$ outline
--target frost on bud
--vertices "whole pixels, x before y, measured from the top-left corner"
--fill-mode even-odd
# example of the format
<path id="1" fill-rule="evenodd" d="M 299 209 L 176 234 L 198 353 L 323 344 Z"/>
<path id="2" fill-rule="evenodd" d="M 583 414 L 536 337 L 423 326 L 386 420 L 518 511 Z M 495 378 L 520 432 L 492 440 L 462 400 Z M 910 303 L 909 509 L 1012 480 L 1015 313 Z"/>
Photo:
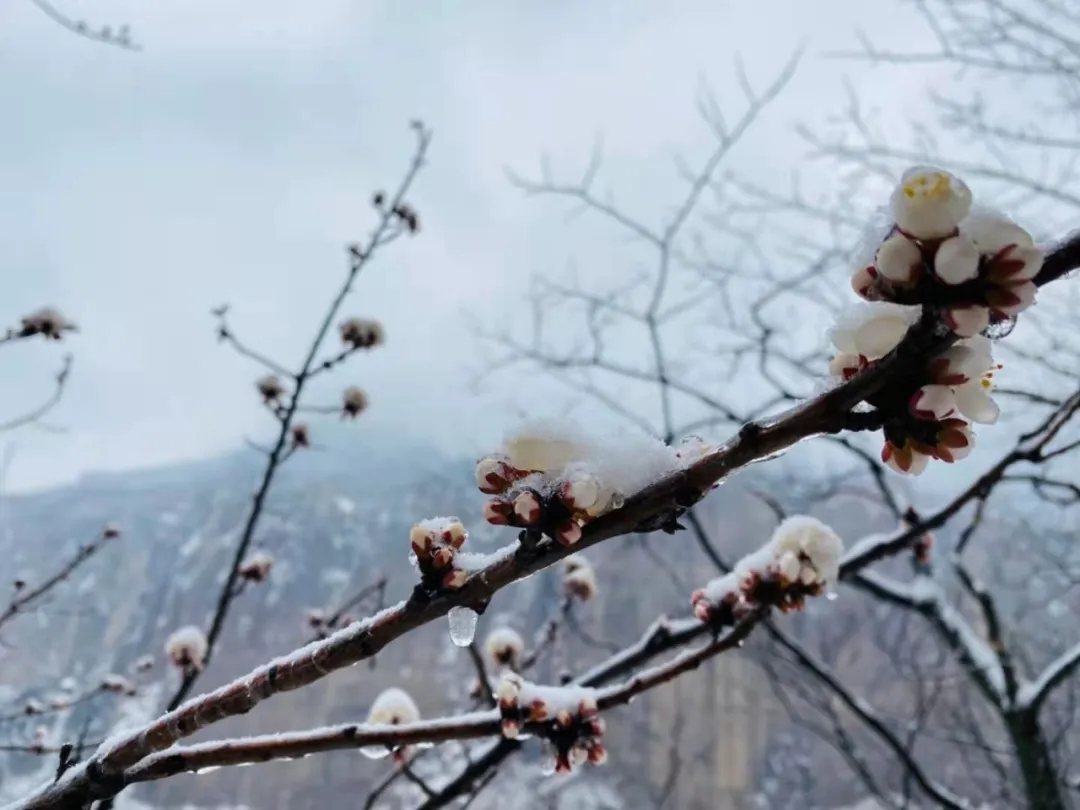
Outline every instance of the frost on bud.
<path id="1" fill-rule="evenodd" d="M 475 472 L 478 490 L 486 494 L 502 494 L 506 492 L 514 481 L 521 477 L 520 473 L 511 466 L 507 457 L 503 455 L 488 455 L 478 460 Z"/>
<path id="2" fill-rule="evenodd" d="M 70 321 L 55 307 L 45 306 L 21 318 L 21 327 L 18 333 L 18 337 L 30 337 L 41 334 L 45 339 L 61 340 L 65 331 L 77 331 L 78 327 Z"/>
<path id="3" fill-rule="evenodd" d="M 511 516 L 514 514 L 514 506 L 513 502 L 506 498 L 499 497 L 488 500 L 483 507 L 483 516 L 486 521 L 494 525 L 509 525 Z"/>
<path id="4" fill-rule="evenodd" d="M 513 505 L 514 513 L 523 524 L 527 526 L 533 525 L 539 521 L 542 513 L 542 505 L 539 497 L 537 493 L 531 490 L 525 490 L 518 495 L 514 500 Z"/>
<path id="5" fill-rule="evenodd" d="M 893 218 L 900 229 L 912 237 L 922 240 L 938 239 L 951 235 L 969 212 L 972 202 L 972 192 L 962 180 L 943 170 L 926 166 L 917 166 L 905 171 L 890 200 L 890 207 Z"/>
<path id="6" fill-rule="evenodd" d="M 350 386 L 343 391 L 342 410 L 342 418 L 355 418 L 368 407 L 368 398 L 364 391 L 358 387 L 354 386 Z"/>
<path id="7" fill-rule="evenodd" d="M 117 538 L 121 535 L 121 531 L 118 525 L 110 522 L 111 523 L 106 523 L 102 530 L 102 539 L 113 539 Z"/>
<path id="8" fill-rule="evenodd" d="M 178 629 L 169 636 L 165 644 L 165 651 L 173 665 L 182 670 L 198 672 L 202 670 L 208 650 L 207 638 L 201 629 L 193 625 L 189 625 Z"/>
<path id="9" fill-rule="evenodd" d="M 567 557 L 563 564 L 563 585 L 565 593 L 569 596 L 585 601 L 592 599 L 597 594 L 597 582 L 593 566 L 582 556 L 575 554 Z"/>
<path id="10" fill-rule="evenodd" d="M 297 423 L 291 427 L 291 437 L 293 446 L 297 448 L 310 448 L 310 434 L 308 425 L 304 423 Z"/>
<path id="11" fill-rule="evenodd" d="M 934 275 L 947 285 L 956 285 L 973 279 L 978 275 L 980 259 L 979 252 L 974 243 L 962 233 L 945 240 L 939 245 L 934 257 Z"/>
<path id="12" fill-rule="evenodd" d="M 919 247 L 910 239 L 901 233 L 896 233 L 889 237 L 880 245 L 876 254 L 875 269 L 879 274 L 892 283 L 900 286 L 912 284 L 918 281 L 923 267 L 922 253 Z"/>
<path id="13" fill-rule="evenodd" d="M 383 328 L 378 321 L 359 318 L 350 318 L 339 324 L 339 332 L 343 343 L 355 349 L 366 349 L 373 348 L 382 344 L 384 340 Z"/>
<path id="14" fill-rule="evenodd" d="M 126 678 L 118 674 L 108 674 L 102 680 L 100 686 L 101 690 L 129 696 L 133 696 L 138 693 L 134 684 Z"/>
<path id="15" fill-rule="evenodd" d="M 285 392 L 284 387 L 279 377 L 273 374 L 268 374 L 256 381 L 256 388 L 266 404 L 277 403 Z"/>
<path id="16" fill-rule="evenodd" d="M 938 421 L 956 412 L 955 398 L 951 388 L 944 385 L 924 385 L 913 394 L 909 402 L 910 413 L 917 419 Z"/>
<path id="17" fill-rule="evenodd" d="M 274 563 L 274 558 L 269 554 L 265 552 L 256 552 L 243 562 L 238 571 L 239 576 L 244 580 L 256 583 L 260 583 L 267 579 Z"/>
<path id="18" fill-rule="evenodd" d="M 508 667 L 515 670 L 519 668 L 525 647 L 524 641 L 518 632 L 508 627 L 494 629 L 487 637 L 484 644 L 485 651 L 492 664 L 499 667 Z"/>

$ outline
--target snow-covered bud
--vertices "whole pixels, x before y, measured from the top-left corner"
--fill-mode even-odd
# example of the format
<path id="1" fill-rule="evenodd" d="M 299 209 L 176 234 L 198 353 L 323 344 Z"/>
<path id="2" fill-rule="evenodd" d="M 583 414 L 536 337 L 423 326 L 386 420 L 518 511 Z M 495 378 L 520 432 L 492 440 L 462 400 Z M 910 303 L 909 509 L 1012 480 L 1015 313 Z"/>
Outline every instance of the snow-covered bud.
<path id="1" fill-rule="evenodd" d="M 154 657 L 148 654 L 142 656 L 136 660 L 133 666 L 134 671 L 140 673 L 148 671 L 153 668 L 154 662 Z"/>
<path id="2" fill-rule="evenodd" d="M 268 374 L 256 381 L 256 388 L 266 404 L 276 403 L 285 392 L 285 389 L 279 377 L 274 374 Z"/>
<path id="3" fill-rule="evenodd" d="M 358 387 L 354 386 L 350 386 L 344 390 L 342 402 L 342 418 L 355 418 L 368 407 L 368 399 L 366 393 Z"/>
<path id="4" fill-rule="evenodd" d="M 504 494 L 515 479 L 520 477 L 509 463 L 509 459 L 503 455 L 488 455 L 478 460 L 475 472 L 478 490 L 486 494 Z"/>
<path id="5" fill-rule="evenodd" d="M 956 412 L 955 397 L 951 388 L 944 385 L 925 385 L 918 389 L 911 397 L 909 403 L 909 411 L 916 419 L 938 421 Z"/>
<path id="6" fill-rule="evenodd" d="M 291 431 L 291 438 L 293 446 L 297 448 L 310 448 L 310 432 L 307 423 L 297 423 L 292 426 Z"/>
<path id="7" fill-rule="evenodd" d="M 101 690 L 129 696 L 133 696 L 137 693 L 137 689 L 133 683 L 123 676 L 118 674 L 108 674 L 102 680 L 100 686 Z"/>
<path id="8" fill-rule="evenodd" d="M 503 627 L 492 630 L 487 637 L 484 644 L 485 651 L 490 661 L 496 666 L 517 669 L 520 665 L 525 646 L 524 641 L 518 632 L 508 627 Z"/>
<path id="9" fill-rule="evenodd" d="M 568 557 L 564 560 L 564 569 L 563 582 L 564 590 L 568 595 L 583 601 L 588 601 L 596 595 L 597 589 L 597 581 L 593 567 L 585 558 L 575 554 Z"/>
<path id="10" fill-rule="evenodd" d="M 972 202 L 972 192 L 962 180 L 943 170 L 926 166 L 916 166 L 905 171 L 890 200 L 891 212 L 896 223 L 906 234 L 921 240 L 937 239 L 951 235 L 970 210 Z"/>
<path id="11" fill-rule="evenodd" d="M 571 518 L 563 522 L 556 527 L 554 539 L 563 546 L 570 546 L 575 544 L 582 538 L 582 529 L 579 523 L 575 520 Z"/>
<path id="12" fill-rule="evenodd" d="M 506 498 L 499 497 L 488 500 L 483 507 L 483 516 L 486 521 L 494 525 L 509 525 L 511 516 L 514 514 L 514 503 Z"/>
<path id="13" fill-rule="evenodd" d="M 934 275 L 947 285 L 955 285 L 974 279 L 979 273 L 980 254 L 977 248 L 970 238 L 961 233 L 943 241 L 938 247 L 934 257 Z"/>
<path id="14" fill-rule="evenodd" d="M 118 538 L 121 534 L 121 529 L 117 524 L 110 522 L 105 524 L 102 530 L 102 539 L 113 539 Z"/>
<path id="15" fill-rule="evenodd" d="M 305 617 L 306 621 L 309 627 L 316 630 L 322 628 L 326 620 L 325 610 L 317 608 L 306 610 Z"/>
<path id="16" fill-rule="evenodd" d="M 23 708 L 23 713 L 28 716 L 33 716 L 42 714 L 46 711 L 44 705 L 38 700 L 31 698 L 26 701 Z"/>
<path id="17" fill-rule="evenodd" d="M 414 723 L 420 720 L 420 712 L 416 704 L 408 693 L 398 687 L 391 687 L 380 693 L 370 707 L 366 723 L 374 725 L 402 725 Z"/>
<path id="18" fill-rule="evenodd" d="M 960 337 L 972 337 L 979 334 L 990 325 L 990 312 L 987 307 L 973 304 L 950 307 L 943 314 L 943 321 L 950 330 Z"/>
<path id="19" fill-rule="evenodd" d="M 520 521 L 527 526 L 532 525 L 538 522 L 542 514 L 542 504 L 538 495 L 534 492 L 530 490 L 526 490 L 518 494 L 514 500 L 513 505 L 514 512 Z"/>
<path id="20" fill-rule="evenodd" d="M 203 630 L 193 625 L 189 625 L 178 629 L 169 636 L 165 644 L 165 652 L 173 664 L 180 669 L 187 670 L 200 671 L 203 667 L 208 649 L 208 642 Z"/>
<path id="21" fill-rule="evenodd" d="M 895 233 L 884 241 L 877 250 L 875 261 L 875 268 L 878 273 L 890 282 L 897 285 L 907 285 L 917 282 L 922 273 L 923 259 L 920 248 L 910 239 L 902 233 Z"/>
<path id="22" fill-rule="evenodd" d="M 355 349 L 368 349 L 381 345 L 384 340 L 383 328 L 378 321 L 353 317 L 343 321 L 339 326 L 339 332 L 343 343 Z"/>
<path id="23" fill-rule="evenodd" d="M 774 559 L 782 561 L 785 578 L 792 582 L 800 582 L 804 585 L 834 585 L 839 577 L 839 564 L 843 549 L 843 541 L 829 526 L 811 516 L 792 516 L 780 523 L 774 531 L 770 544 Z"/>
<path id="24" fill-rule="evenodd" d="M 262 582 L 267 579 L 274 563 L 274 559 L 270 554 L 261 551 L 253 554 L 246 560 L 242 564 L 238 570 L 239 576 L 244 580 L 257 583 Z"/>
<path id="25" fill-rule="evenodd" d="M 78 327 L 70 321 L 55 307 L 45 306 L 21 318 L 21 327 L 18 333 L 18 337 L 31 337 L 39 334 L 47 339 L 61 340 L 65 331 L 77 331 Z"/>

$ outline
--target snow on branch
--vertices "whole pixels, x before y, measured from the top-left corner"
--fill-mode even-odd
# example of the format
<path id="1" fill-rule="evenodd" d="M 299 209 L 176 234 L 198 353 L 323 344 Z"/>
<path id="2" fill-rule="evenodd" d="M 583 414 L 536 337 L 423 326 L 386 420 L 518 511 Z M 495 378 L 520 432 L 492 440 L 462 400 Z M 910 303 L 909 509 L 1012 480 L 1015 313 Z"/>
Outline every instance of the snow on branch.
<path id="1" fill-rule="evenodd" d="M 856 272 L 856 288 L 865 298 L 918 308 L 899 330 L 883 332 L 884 322 L 876 316 L 853 331 L 858 368 L 847 368 L 832 388 L 772 417 L 747 423 L 723 445 L 666 449 L 666 464 L 650 469 L 625 490 L 598 468 L 588 446 L 554 434 L 528 437 L 481 461 L 477 485 L 505 501 L 485 515 L 521 529 L 518 540 L 491 556 L 470 559 L 450 581 L 425 576 L 409 599 L 264 666 L 215 691 L 179 705 L 147 725 L 106 742 L 88 760 L 14 808 L 55 808 L 82 799 L 114 795 L 123 788 L 124 774 L 136 764 L 215 722 L 246 712 L 273 695 L 303 687 L 371 656 L 405 634 L 444 615 L 483 611 L 496 592 L 581 550 L 617 536 L 659 530 L 678 532 L 682 515 L 729 475 L 750 464 L 770 458 L 815 435 L 884 429 L 883 459 L 899 472 L 917 473 L 929 458 L 952 463 L 969 451 L 973 436 L 964 417 L 991 422 L 991 405 L 963 387 L 975 380 L 980 391 L 990 367 L 987 345 L 976 337 L 985 326 L 1008 321 L 1034 301 L 1036 289 L 1080 266 L 1080 234 L 1044 255 L 1017 226 L 999 215 L 982 220 L 969 218 L 970 199 L 961 181 L 939 170 L 919 168 L 905 175 L 893 199 L 894 223 L 886 239 L 903 239 L 911 246 L 892 245 L 908 263 L 905 273 L 893 272 L 893 257 L 886 250 Z M 1000 670 L 953 610 L 926 585 L 908 597 L 930 608 L 995 692 L 1001 693 Z M 464 556 L 453 530 L 445 544 L 440 537 L 419 543 L 429 553 L 459 564 Z M 813 587 L 830 578 L 805 548 L 791 560 L 770 560 L 801 579 L 806 555 L 817 574 Z M 720 640 L 749 632 L 760 611 L 752 611 Z M 209 638 L 211 651 L 231 594 L 220 604 Z M 886 553 L 883 543 L 862 559 Z M 698 652 L 686 659 L 688 668 L 699 664 Z M 632 473 L 646 472 L 630 458 Z M 247 556 L 242 542 L 237 565 Z M 285 395 L 294 406 L 298 391 Z M 863 340 L 877 341 L 871 351 Z"/>
<path id="2" fill-rule="evenodd" d="M 1076 644 L 1050 663 L 1034 681 L 1023 683 L 1018 690 L 1015 703 L 1018 710 L 1037 712 L 1043 703 L 1053 691 L 1060 684 L 1080 667 L 1080 644 Z"/>

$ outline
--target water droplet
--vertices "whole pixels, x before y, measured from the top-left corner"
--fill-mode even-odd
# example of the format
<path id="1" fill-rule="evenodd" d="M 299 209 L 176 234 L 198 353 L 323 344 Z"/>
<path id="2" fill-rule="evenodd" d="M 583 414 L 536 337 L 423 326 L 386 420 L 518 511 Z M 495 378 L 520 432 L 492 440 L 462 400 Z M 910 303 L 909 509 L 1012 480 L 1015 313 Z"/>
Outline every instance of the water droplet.
<path id="1" fill-rule="evenodd" d="M 451 640 L 457 647 L 467 647 L 473 642 L 478 616 L 474 611 L 467 607 L 455 606 L 448 611 L 448 620 Z"/>
<path id="2" fill-rule="evenodd" d="M 557 756 L 555 747 L 549 739 L 541 739 L 541 745 L 540 770 L 542 774 L 548 776 L 552 775 L 556 772 Z"/>
<path id="3" fill-rule="evenodd" d="M 375 760 L 386 758 L 391 753 L 390 749 L 385 746 L 368 746 L 359 748 L 361 755 L 367 758 Z"/>

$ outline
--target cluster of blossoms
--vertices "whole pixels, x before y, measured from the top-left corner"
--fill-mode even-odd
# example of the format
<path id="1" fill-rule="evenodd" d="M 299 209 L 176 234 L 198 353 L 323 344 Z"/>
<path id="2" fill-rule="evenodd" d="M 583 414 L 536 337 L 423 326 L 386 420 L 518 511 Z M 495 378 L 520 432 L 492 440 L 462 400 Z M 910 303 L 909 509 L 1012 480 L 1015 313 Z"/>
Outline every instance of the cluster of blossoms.
<path id="1" fill-rule="evenodd" d="M 709 582 L 705 587 L 694 592 L 691 597 L 692 609 L 698 619 L 718 627 L 728 626 L 744 616 L 762 607 L 776 607 L 785 613 L 802 609 L 808 596 L 818 596 L 834 585 L 839 578 L 839 563 L 843 550 L 843 542 L 833 530 L 817 519 L 806 516 L 794 516 L 783 521 L 763 547 L 740 560 L 732 572 Z"/>
<path id="2" fill-rule="evenodd" d="M 511 627 L 501 627 L 491 631 L 487 637 L 484 644 L 485 653 L 493 666 L 500 669 L 509 669 L 517 672 L 521 667 L 525 646 L 522 636 Z"/>
<path id="3" fill-rule="evenodd" d="M 468 532 L 457 517 L 437 517 L 421 521 L 410 530 L 411 560 L 419 568 L 424 584 L 434 588 L 457 589 L 463 586 L 476 566 L 474 556 L 460 551 L 468 538 Z"/>
<path id="4" fill-rule="evenodd" d="M 203 631 L 195 625 L 189 625 L 175 630 L 167 639 L 165 645 L 165 652 L 172 664 L 185 673 L 200 672 L 203 668 L 208 650 L 208 641 Z"/>
<path id="5" fill-rule="evenodd" d="M 984 208 L 972 209 L 972 193 L 962 180 L 942 170 L 920 165 L 905 172 L 889 203 L 894 225 L 876 250 L 872 264 L 859 268 L 852 277 L 852 287 L 866 300 L 925 304 L 940 309 L 947 325 L 960 337 L 970 337 L 983 331 L 990 323 L 1009 319 L 1033 305 L 1037 289 L 1034 279 L 1043 264 L 1043 253 L 1035 245 L 1030 234 L 1002 214 Z"/>
<path id="6" fill-rule="evenodd" d="M 274 563 L 274 559 L 269 553 L 259 551 L 254 553 L 244 561 L 237 570 L 240 580 L 256 583 L 261 583 L 268 578 Z"/>
<path id="7" fill-rule="evenodd" d="M 396 726 L 418 722 L 421 717 L 419 709 L 409 694 L 400 688 L 392 687 L 380 693 L 370 707 L 366 724 Z M 394 761 L 399 764 L 404 763 L 409 751 L 409 746 L 404 746 L 394 749 L 378 746 L 370 746 L 361 749 L 361 753 L 370 758 L 375 759 L 385 757 L 392 752 Z"/>
<path id="8" fill-rule="evenodd" d="M 515 673 L 505 673 L 497 691 L 497 704 L 502 720 L 502 732 L 507 739 L 517 738 L 525 724 L 553 748 L 555 772 L 566 772 L 581 764 L 601 765 L 607 760 L 607 752 L 602 742 L 605 725 L 599 714 L 593 690 L 577 687 L 546 687 L 529 683 Z"/>
<path id="9" fill-rule="evenodd" d="M 1000 411 L 990 395 L 994 373 L 1001 367 L 993 361 L 991 341 L 981 334 L 989 325 L 1009 320 L 1033 304 L 1037 287 L 1035 280 L 1044 258 L 1028 233 L 1004 216 L 984 209 L 973 210 L 970 189 L 956 177 L 936 169 L 917 167 L 905 173 L 890 202 L 894 225 L 876 250 L 872 264 L 858 269 L 851 280 L 855 291 L 869 302 L 832 330 L 831 338 L 837 352 L 830 365 L 830 374 L 846 381 L 892 352 L 928 313 L 934 313 L 960 339 L 930 360 L 922 371 L 892 382 L 866 400 L 880 414 L 885 440 L 881 458 L 893 470 L 907 474 L 920 474 L 932 458 L 950 463 L 968 456 L 975 442 L 970 423 L 994 424 Z"/>

